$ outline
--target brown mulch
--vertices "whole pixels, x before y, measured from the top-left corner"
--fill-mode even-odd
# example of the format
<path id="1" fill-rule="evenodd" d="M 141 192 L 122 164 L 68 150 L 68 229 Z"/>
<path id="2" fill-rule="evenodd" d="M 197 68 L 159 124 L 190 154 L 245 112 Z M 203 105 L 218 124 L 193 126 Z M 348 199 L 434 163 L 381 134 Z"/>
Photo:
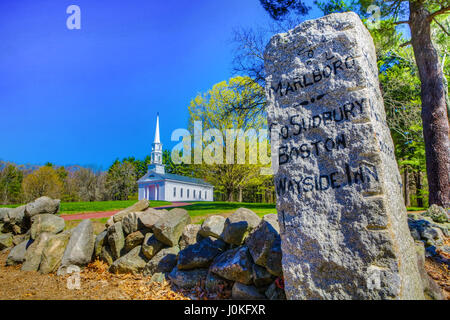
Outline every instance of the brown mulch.
<path id="1" fill-rule="evenodd" d="M 19 266 L 13 266 L 7 267 L 4 265 L 8 253 L 4 252 L 0 254 L 0 300 L 131 300 L 187 300 L 191 298 L 201 298 L 192 294 L 176 291 L 172 288 L 169 282 L 159 283 L 155 282 L 149 283 L 150 278 L 146 277 L 129 275 L 116 275 L 108 272 L 108 267 L 105 263 L 98 261 L 92 263 L 80 272 L 80 289 L 68 289 L 68 278 L 72 275 L 62 276 L 58 276 L 54 274 L 43 275 L 38 272 L 31 272 L 21 271 Z"/>

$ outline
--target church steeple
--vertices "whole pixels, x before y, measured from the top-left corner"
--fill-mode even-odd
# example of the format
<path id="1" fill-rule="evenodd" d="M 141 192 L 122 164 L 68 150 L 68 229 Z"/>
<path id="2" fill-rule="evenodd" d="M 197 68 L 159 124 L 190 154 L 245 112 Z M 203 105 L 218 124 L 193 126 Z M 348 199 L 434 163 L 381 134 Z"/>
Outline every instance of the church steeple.
<path id="1" fill-rule="evenodd" d="M 151 159 L 151 163 L 157 165 L 162 165 L 162 145 L 160 141 L 159 124 L 159 113 L 157 113 L 155 136 L 154 141 L 152 145 Z"/>

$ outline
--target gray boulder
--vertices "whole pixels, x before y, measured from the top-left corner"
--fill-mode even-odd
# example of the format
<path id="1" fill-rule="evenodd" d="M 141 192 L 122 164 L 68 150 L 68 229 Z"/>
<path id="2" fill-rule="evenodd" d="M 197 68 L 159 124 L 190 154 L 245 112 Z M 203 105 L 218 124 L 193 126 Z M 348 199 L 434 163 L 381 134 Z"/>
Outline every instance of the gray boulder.
<path id="1" fill-rule="evenodd" d="M 120 222 L 126 216 L 130 213 L 132 212 L 136 212 L 143 211 L 149 207 L 149 201 L 145 199 L 139 201 L 133 205 L 117 213 L 113 216 L 113 219 L 114 223 Z"/>
<path id="2" fill-rule="evenodd" d="M 9 209 L 7 217 L 4 217 L 4 230 L 5 228 L 8 232 L 12 232 L 15 234 L 20 234 L 25 232 L 28 228 L 27 224 L 25 217 L 25 207 L 27 206 L 23 205 L 25 206 L 20 206 L 16 208 L 10 209 Z"/>
<path id="3" fill-rule="evenodd" d="M 93 254 L 94 248 L 94 238 L 93 227 L 92 223 L 90 219 L 86 219 L 81 222 L 73 229 L 68 243 L 62 259 L 61 266 L 64 268 L 60 271 L 64 274 L 65 267 L 68 267 L 72 265 L 81 266 L 88 264 L 91 260 Z"/>
<path id="4" fill-rule="evenodd" d="M 238 210 L 226 219 L 222 237 L 225 242 L 236 245 L 241 245 L 252 230 L 257 227 L 261 220 L 254 212 L 248 209 L 244 208 L 239 208 Z"/>
<path id="5" fill-rule="evenodd" d="M 211 237 L 208 237 L 195 244 L 187 246 L 187 247 L 179 252 L 178 257 L 178 261 L 177 268 L 180 270 L 187 270 L 197 268 L 207 268 L 211 264 L 215 257 L 222 253 L 225 250 L 226 246 L 225 242 L 220 239 L 216 239 Z"/>
<path id="6" fill-rule="evenodd" d="M 145 227 L 150 229 L 153 228 L 154 224 L 169 211 L 165 210 L 159 210 L 152 208 L 148 208 L 148 209 L 141 213 L 138 218 L 139 220 L 139 224 L 144 226 Z"/>
<path id="7" fill-rule="evenodd" d="M 161 250 L 149 261 L 145 267 L 143 272 L 145 276 L 153 275 L 155 273 L 167 273 L 171 272 L 176 265 L 177 261 L 177 255 L 179 251 L 179 247 L 170 247 Z"/>
<path id="8" fill-rule="evenodd" d="M 184 229 L 179 242 L 180 249 L 183 249 L 192 244 L 194 244 L 200 241 L 201 241 L 202 237 L 199 233 L 201 226 L 197 224 L 188 224 Z"/>
<path id="9" fill-rule="evenodd" d="M 164 281 L 168 280 L 168 273 L 163 273 L 160 272 L 153 274 L 150 279 L 149 282 L 150 283 L 154 282 L 161 283 L 166 282 Z"/>
<path id="10" fill-rule="evenodd" d="M 41 233 L 34 241 L 33 243 L 29 245 L 26 251 L 25 255 L 25 259 L 23 264 L 21 270 L 26 271 L 38 271 L 42 258 L 42 253 L 47 243 L 51 236 L 51 234 L 45 233 Z"/>
<path id="11" fill-rule="evenodd" d="M 205 288 L 208 293 L 218 293 L 216 294 L 224 293 L 232 288 L 233 282 L 229 280 L 223 278 L 209 271 L 207 277 L 206 276 Z"/>
<path id="12" fill-rule="evenodd" d="M 445 223 L 449 222 L 449 221 L 446 210 L 438 205 L 432 204 L 424 214 L 425 216 L 429 216 L 434 222 L 441 223 Z"/>
<path id="13" fill-rule="evenodd" d="M 16 246 L 26 240 L 29 240 L 31 238 L 29 230 L 27 233 L 23 234 L 17 234 L 13 236 L 13 242 L 14 246 Z"/>
<path id="14" fill-rule="evenodd" d="M 210 267 L 210 271 L 218 275 L 223 278 L 233 281 L 240 282 L 246 284 L 251 284 L 252 282 L 253 263 L 247 247 L 243 246 L 233 249 L 229 250 L 223 253 L 216 257 Z"/>
<path id="15" fill-rule="evenodd" d="M 178 245 L 178 243 L 185 227 L 191 222 L 190 216 L 186 210 L 177 208 L 168 212 L 156 222 L 153 226 L 153 232 L 156 238 L 160 241 L 164 243 L 169 246 L 173 246 Z"/>
<path id="16" fill-rule="evenodd" d="M 266 297 L 270 300 L 286 300 L 286 295 L 284 290 L 280 288 L 276 285 L 276 282 L 273 282 L 267 289 L 265 292 Z"/>
<path id="17" fill-rule="evenodd" d="M 424 288 L 424 294 L 428 299 L 437 300 L 444 300 L 444 296 L 442 291 L 440 287 L 428 274 L 425 268 L 425 249 L 423 243 L 419 241 L 415 242 L 415 247 L 417 255 L 418 266 L 420 275 L 422 280 L 423 290 Z"/>
<path id="18" fill-rule="evenodd" d="M 259 224 L 247 239 L 246 244 L 253 259 L 255 263 L 261 266 L 266 267 L 268 257 L 270 253 L 272 247 L 276 240 L 280 239 L 278 221 L 269 217 L 261 220 Z"/>
<path id="19" fill-rule="evenodd" d="M 110 266 L 114 262 L 113 255 L 110 248 L 108 244 L 107 244 L 101 248 L 100 259 L 102 261 L 106 263 Z"/>
<path id="20" fill-rule="evenodd" d="M 265 268 L 255 264 L 254 263 L 252 272 L 253 282 L 257 288 L 262 287 L 270 285 L 274 280 L 274 276 L 265 269 Z"/>
<path id="21" fill-rule="evenodd" d="M 141 247 L 137 246 L 129 252 L 112 263 L 109 269 L 110 273 L 128 273 L 137 274 L 141 273 L 146 265 L 147 261 L 146 257 L 142 254 Z"/>
<path id="22" fill-rule="evenodd" d="M 102 248 L 107 242 L 107 230 L 102 231 L 99 235 L 97 235 L 95 240 L 94 247 L 93 257 L 94 259 L 100 257 Z"/>
<path id="23" fill-rule="evenodd" d="M 13 234 L 11 233 L 0 233 L 0 251 L 13 246 Z"/>
<path id="24" fill-rule="evenodd" d="M 43 196 L 30 203 L 27 204 L 25 208 L 25 212 L 26 216 L 30 218 L 38 214 L 55 214 L 59 211 L 60 207 L 60 200 L 56 199 L 54 200 L 48 197 L 44 196 Z"/>
<path id="25" fill-rule="evenodd" d="M 237 282 L 235 282 L 232 288 L 232 299 L 239 300 L 255 300 L 266 299 L 266 297 L 260 293 L 259 292 L 257 288 L 251 285 L 247 285 Z"/>
<path id="26" fill-rule="evenodd" d="M 190 289 L 196 287 L 201 287 L 204 282 L 205 282 L 208 271 L 207 269 L 182 270 L 178 270 L 176 266 L 168 276 L 172 283 L 178 287 L 184 289 Z"/>
<path id="27" fill-rule="evenodd" d="M 122 223 L 123 230 L 125 235 L 127 235 L 137 231 L 142 231 L 144 234 L 151 231 L 151 228 L 143 224 L 141 218 L 144 214 L 144 212 L 132 212 L 123 218 Z"/>
<path id="28" fill-rule="evenodd" d="M 125 240 L 122 227 L 122 223 L 120 222 L 116 222 L 111 226 L 107 229 L 107 233 L 108 243 L 110 247 L 113 257 L 114 261 L 120 257 L 125 244 Z"/>
<path id="29" fill-rule="evenodd" d="M 145 236 L 142 232 L 142 231 L 139 230 L 129 234 L 125 239 L 124 249 L 127 252 L 131 251 L 132 249 L 138 246 L 141 246 L 144 240 Z"/>
<path id="30" fill-rule="evenodd" d="M 279 277 L 283 277 L 282 260 L 281 239 L 282 238 L 277 238 L 273 243 L 271 247 L 270 248 L 269 253 L 267 257 L 265 268 L 273 275 Z"/>
<path id="31" fill-rule="evenodd" d="M 226 219 L 222 216 L 218 215 L 214 215 L 206 218 L 204 222 L 202 223 L 200 233 L 203 237 L 206 237 L 211 236 L 216 238 L 220 238 L 223 232 L 225 224 Z"/>
<path id="32" fill-rule="evenodd" d="M 30 240 L 26 240 L 12 248 L 6 260 L 6 265 L 9 266 L 21 264 L 25 261 L 25 257 L 26 251 L 28 247 L 34 241 Z"/>
<path id="33" fill-rule="evenodd" d="M 0 223 L 6 222 L 5 221 L 5 219 L 8 219 L 9 215 L 8 216 L 10 209 L 11 208 L 0 208 Z"/>
<path id="34" fill-rule="evenodd" d="M 71 234 L 70 230 L 60 234 L 52 235 L 48 240 L 42 252 L 42 257 L 40 266 L 39 270 L 42 274 L 46 274 L 56 272 L 61 264 L 62 259 L 67 245 L 69 241 Z"/>
<path id="35" fill-rule="evenodd" d="M 151 233 L 147 233 L 143 242 L 142 249 L 144 255 L 149 259 L 153 258 L 159 251 L 165 247 L 165 245 L 161 242 L 157 240 L 155 236 Z"/>
<path id="36" fill-rule="evenodd" d="M 31 220 L 32 225 L 31 226 L 31 238 L 34 239 L 40 234 L 44 232 L 49 232 L 47 233 L 55 234 L 59 233 L 63 231 L 65 226 L 65 222 L 63 218 L 56 216 L 52 214 L 40 214 L 32 217 Z"/>

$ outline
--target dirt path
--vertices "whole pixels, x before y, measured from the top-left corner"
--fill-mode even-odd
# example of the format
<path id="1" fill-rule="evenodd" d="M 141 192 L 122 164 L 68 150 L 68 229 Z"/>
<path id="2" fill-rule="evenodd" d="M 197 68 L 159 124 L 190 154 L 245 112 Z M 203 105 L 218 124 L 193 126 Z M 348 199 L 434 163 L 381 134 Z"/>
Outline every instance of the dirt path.
<path id="1" fill-rule="evenodd" d="M 87 213 L 74 214 L 66 215 L 61 215 L 62 218 L 66 221 L 74 220 L 95 219 L 107 217 L 109 217 L 122 210 L 116 210 L 114 211 L 93 212 Z M 191 205 L 191 203 L 179 202 L 169 205 L 157 207 L 154 207 L 154 209 L 166 209 L 180 207 Z"/>

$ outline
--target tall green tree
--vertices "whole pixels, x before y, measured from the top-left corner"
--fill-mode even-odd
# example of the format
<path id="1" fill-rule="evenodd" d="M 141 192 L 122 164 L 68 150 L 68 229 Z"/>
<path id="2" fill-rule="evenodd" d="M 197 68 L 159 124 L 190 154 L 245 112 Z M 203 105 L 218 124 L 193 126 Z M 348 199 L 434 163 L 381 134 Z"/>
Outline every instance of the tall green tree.
<path id="1" fill-rule="evenodd" d="M 133 164 L 127 161 L 121 162 L 117 159 L 109 169 L 106 178 L 106 186 L 113 200 L 128 200 L 129 196 L 134 193 L 137 187 L 135 182 L 137 181 L 135 168 Z"/>
<path id="2" fill-rule="evenodd" d="M 433 26 L 440 30 L 440 34 L 444 33 L 449 36 L 448 25 L 440 20 L 443 15 L 447 15 L 450 11 L 450 1 L 446 0 L 414 0 L 376 1 L 363 0 L 359 1 L 333 1 L 327 4 L 319 2 L 326 13 L 340 11 L 346 11 L 350 9 L 356 11 L 364 18 L 372 14 L 366 10 L 371 5 L 379 6 L 380 18 L 384 20 L 384 27 L 381 31 L 384 39 L 388 42 L 397 35 L 395 26 L 408 25 L 411 34 L 410 40 L 401 45 L 412 45 L 421 85 L 421 114 L 425 146 L 426 164 L 429 192 L 429 204 L 437 204 L 445 207 L 450 205 L 450 149 L 448 111 L 449 107 L 448 92 L 448 82 L 444 74 L 444 62 L 440 53 L 434 45 L 432 32 Z"/>
<path id="3" fill-rule="evenodd" d="M 16 203 L 20 202 L 22 194 L 22 186 L 23 174 L 19 168 L 13 164 L 9 163 L 4 165 L 0 172 L 0 203 L 5 204 Z"/>
<path id="4" fill-rule="evenodd" d="M 205 153 L 213 143 L 212 136 L 210 141 L 203 140 L 202 144 L 203 154 L 203 164 L 194 164 L 198 174 L 214 185 L 217 191 L 225 194 L 225 200 L 233 201 L 236 193 L 240 195 L 238 200 L 242 200 L 242 190 L 250 183 L 257 179 L 260 173 L 258 164 L 251 164 L 249 160 L 251 150 L 251 142 L 245 144 L 245 163 L 238 161 L 238 145 L 236 137 L 227 139 L 227 129 L 241 129 L 243 133 L 251 129 L 257 130 L 263 127 L 266 122 L 265 117 L 255 106 L 261 104 L 260 99 L 264 99 L 263 94 L 263 88 L 250 78 L 238 76 L 216 84 L 206 93 L 197 95 L 191 102 L 189 106 L 189 127 L 192 133 L 194 121 L 201 121 L 204 135 L 208 130 L 216 130 L 219 135 L 214 137 L 214 142 L 218 147 L 213 156 L 217 161 L 211 162 L 206 161 Z"/>

